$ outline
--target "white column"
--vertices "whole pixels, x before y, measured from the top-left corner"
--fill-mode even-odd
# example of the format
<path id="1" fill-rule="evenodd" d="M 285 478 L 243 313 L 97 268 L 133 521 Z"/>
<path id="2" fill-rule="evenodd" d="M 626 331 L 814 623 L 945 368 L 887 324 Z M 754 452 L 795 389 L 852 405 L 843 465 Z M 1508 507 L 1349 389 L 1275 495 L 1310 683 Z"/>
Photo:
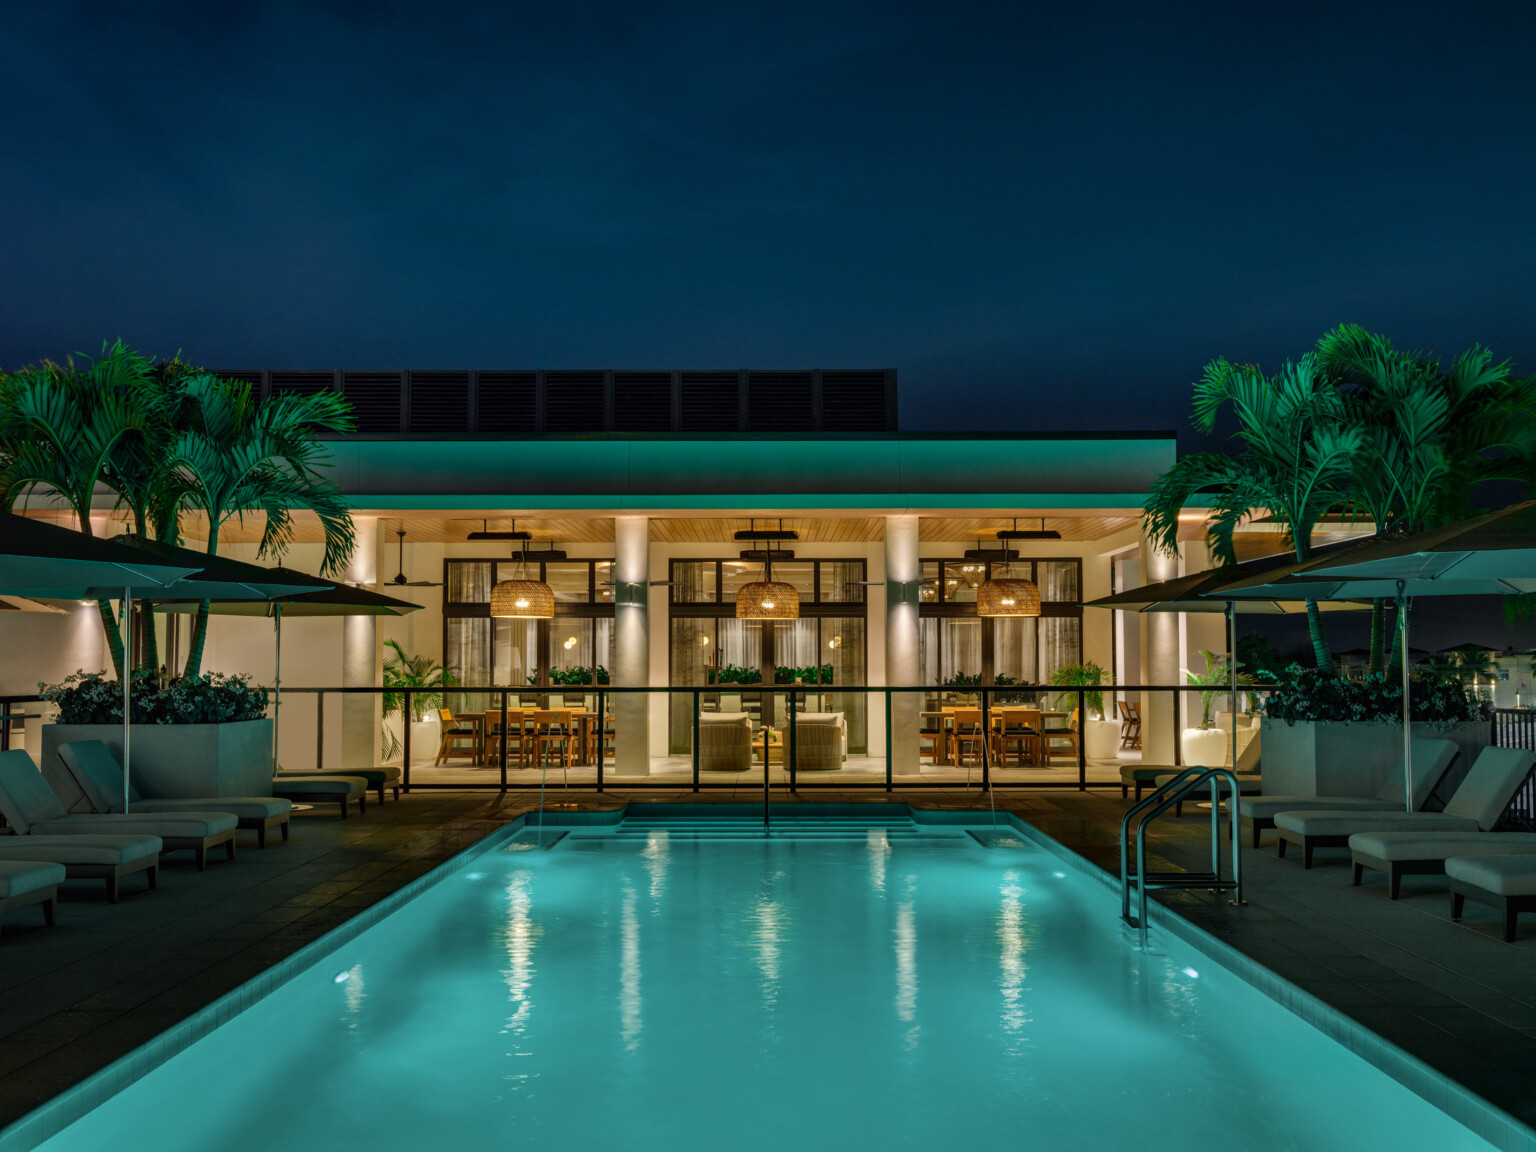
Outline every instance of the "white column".
<path id="1" fill-rule="evenodd" d="M 611 682 L 620 686 L 648 686 L 650 682 L 650 661 L 648 600 L 650 572 L 649 520 L 645 517 L 620 516 L 615 519 L 615 666 Z M 639 777 L 650 773 L 650 701 L 644 693 L 616 694 L 611 702 L 615 723 L 615 774 Z"/>
<path id="2" fill-rule="evenodd" d="M 913 686 L 919 683 L 919 585 L 921 574 L 918 544 L 919 517 L 915 516 L 891 516 L 885 522 L 886 633 L 885 638 L 885 677 L 887 686 Z M 920 771 L 919 745 L 921 693 L 902 693 L 892 695 L 890 740 L 893 772 L 913 775 Z"/>
<path id="3" fill-rule="evenodd" d="M 381 708 L 381 697 L 371 694 L 346 694 L 341 697 L 341 768 L 371 768 L 377 764 Z M 376 616 L 347 616 L 342 618 L 342 687 L 376 687 L 382 682 Z M 374 517 L 354 517 L 357 547 L 342 579 L 368 585 L 378 583 L 378 520 Z"/>
<path id="4" fill-rule="evenodd" d="M 1182 612 L 1146 612 L 1139 615 L 1141 626 L 1141 680 L 1144 684 L 1171 685 L 1180 683 L 1180 647 Z M 1142 695 L 1142 761 L 1148 764 L 1174 765 L 1177 730 L 1174 695 L 1167 692 L 1149 692 Z M 1178 575 L 1178 557 L 1158 550 L 1144 536 L 1140 543 L 1140 569 L 1144 584 L 1173 579 Z"/>

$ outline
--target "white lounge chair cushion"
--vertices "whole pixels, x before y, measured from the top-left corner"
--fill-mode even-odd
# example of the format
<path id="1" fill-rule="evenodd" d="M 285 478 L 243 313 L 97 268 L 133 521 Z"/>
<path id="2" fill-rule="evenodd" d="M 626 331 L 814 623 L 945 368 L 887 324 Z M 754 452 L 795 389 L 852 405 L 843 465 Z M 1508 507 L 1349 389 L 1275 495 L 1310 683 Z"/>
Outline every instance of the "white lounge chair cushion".
<path id="1" fill-rule="evenodd" d="M 292 800 L 276 797 L 217 797 L 198 799 L 140 799 L 133 802 L 133 813 L 184 813 L 194 811 L 212 811 L 231 814 L 240 819 L 267 819 L 291 812 Z"/>
<path id="2" fill-rule="evenodd" d="M 0 809 L 18 834 L 25 835 L 34 822 L 56 819 L 66 816 L 67 812 L 27 753 L 19 748 L 0 752 Z"/>
<path id="3" fill-rule="evenodd" d="M 1536 854 L 1517 855 L 1491 855 L 1472 858 L 1462 857 L 1449 858 L 1444 862 L 1447 876 L 1503 897 L 1536 895 Z"/>
<path id="4" fill-rule="evenodd" d="M 1305 836 L 1347 836 L 1354 833 L 1397 831 L 1442 830 L 1476 833 L 1481 829 L 1475 820 L 1442 813 L 1397 813 L 1334 809 L 1317 811 L 1297 810 L 1277 812 L 1274 817 L 1275 827 Z"/>
<path id="5" fill-rule="evenodd" d="M 1491 831 L 1536 763 L 1536 754 L 1527 749 L 1487 747 L 1482 750 L 1469 773 L 1445 807 L 1445 813 L 1475 820 L 1483 831 Z"/>
<path id="6" fill-rule="evenodd" d="M 141 858 L 158 856 L 163 849 L 163 842 L 156 836 L 82 834 L 63 836 L 18 836 L 0 837 L 0 860 L 51 861 L 66 865 L 89 864 L 121 865 Z"/>
<path id="7" fill-rule="evenodd" d="M 1436 861 L 1458 856 L 1495 855 L 1507 853 L 1536 852 L 1536 834 L 1522 833 L 1393 832 L 1355 834 L 1350 837 L 1349 845 L 1351 849 L 1385 861 Z"/>
<path id="8" fill-rule="evenodd" d="M 103 742 L 93 740 L 62 743 L 57 754 L 97 813 L 120 814 L 125 810 L 121 762 Z M 128 792 L 130 814 L 159 812 L 192 813 L 232 813 L 239 819 L 267 819 L 291 811 L 292 801 L 271 797 L 229 797 L 144 799 L 130 778 Z"/>
<path id="9" fill-rule="evenodd" d="M 59 863 L 38 861 L 12 861 L 0 860 L 0 899 L 18 896 L 62 883 L 66 877 L 65 867 Z"/>
<path id="10" fill-rule="evenodd" d="M 60 819 L 37 822 L 31 825 L 33 834 L 58 835 L 104 833 L 135 834 L 168 838 L 188 838 L 201 839 L 236 829 L 239 821 L 233 813 L 196 810 L 171 813 L 88 814 L 67 816 Z"/>
<path id="11" fill-rule="evenodd" d="M 1355 797 L 1262 796 L 1240 799 L 1239 812 L 1242 817 L 1254 819 L 1270 819 L 1280 812 L 1301 811 L 1349 810 L 1354 811 L 1401 811 L 1403 807 L 1401 800 L 1395 803 L 1375 798 Z"/>
<path id="12" fill-rule="evenodd" d="M 359 776 L 310 774 L 306 775 L 284 775 L 274 779 L 274 791 L 284 794 L 337 794 L 345 791 L 348 796 L 356 796 L 367 791 L 369 781 Z"/>

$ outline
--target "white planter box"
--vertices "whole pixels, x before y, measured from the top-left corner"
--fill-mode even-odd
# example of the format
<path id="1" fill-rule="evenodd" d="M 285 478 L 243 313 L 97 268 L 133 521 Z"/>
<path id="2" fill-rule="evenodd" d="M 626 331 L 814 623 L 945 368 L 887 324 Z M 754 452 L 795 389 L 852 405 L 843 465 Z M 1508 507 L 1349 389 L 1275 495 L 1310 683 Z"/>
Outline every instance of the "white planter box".
<path id="1" fill-rule="evenodd" d="M 433 763 L 441 741 L 441 727 L 436 715 L 431 715 L 427 719 L 411 722 L 411 764 Z M 385 763 L 398 764 L 404 759 L 401 713 L 396 713 L 385 719 L 385 727 L 402 746 L 401 751 Z"/>
<path id="2" fill-rule="evenodd" d="M 132 725 L 131 730 L 131 769 L 136 786 L 145 798 L 157 799 L 232 796 L 270 796 L 272 791 L 272 721 L 264 719 L 223 724 L 173 725 Z M 72 810 L 85 810 L 84 798 L 56 754 L 60 743 L 100 739 L 120 760 L 123 731 L 121 725 L 49 725 L 42 726 L 41 770 L 63 802 Z"/>
<path id="3" fill-rule="evenodd" d="M 1118 721 L 1088 720 L 1085 726 L 1085 756 L 1090 760 L 1113 760 L 1117 758 L 1121 741 L 1121 725 Z"/>
<path id="4" fill-rule="evenodd" d="M 1262 723 L 1262 769 L 1266 793 L 1308 796 L 1372 796 L 1399 762 L 1402 754 L 1402 729 L 1387 722 L 1287 722 L 1265 719 Z M 1459 745 L 1459 757 L 1434 794 L 1442 800 L 1457 786 L 1490 738 L 1489 726 L 1485 721 L 1469 723 L 1441 731 L 1425 721 L 1412 724 L 1412 737 L 1424 739 L 1449 739 Z"/>
<path id="5" fill-rule="evenodd" d="M 1226 767 L 1230 757 L 1231 733 L 1220 728 L 1201 729 L 1192 728 L 1183 730 L 1181 737 L 1181 757 L 1183 765 L 1191 767 Z"/>

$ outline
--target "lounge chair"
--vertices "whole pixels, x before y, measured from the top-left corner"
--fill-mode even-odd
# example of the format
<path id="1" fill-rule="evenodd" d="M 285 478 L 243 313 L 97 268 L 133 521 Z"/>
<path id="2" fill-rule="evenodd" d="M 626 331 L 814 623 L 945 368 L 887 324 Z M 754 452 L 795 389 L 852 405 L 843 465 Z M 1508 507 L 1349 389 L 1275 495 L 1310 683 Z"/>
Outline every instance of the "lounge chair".
<path id="1" fill-rule="evenodd" d="M 66 877 L 66 868 L 57 862 L 0 860 L 0 917 L 14 909 L 39 903 L 43 905 L 45 926 L 53 927 L 56 922 L 57 887 Z"/>
<path id="2" fill-rule="evenodd" d="M 1462 919 L 1465 899 L 1492 905 L 1502 913 L 1505 942 L 1514 942 L 1516 935 L 1516 921 L 1520 911 L 1536 911 L 1536 854 L 1449 858 L 1445 862 L 1445 870 L 1451 881 L 1453 921 Z"/>
<path id="3" fill-rule="evenodd" d="M 1367 868 L 1385 873 L 1389 883 L 1389 898 L 1399 898 L 1401 877 L 1405 875 L 1437 875 L 1444 872 L 1444 861 L 1456 857 L 1536 853 L 1536 833 L 1433 831 L 1357 832 L 1347 841 L 1352 857 L 1352 881 L 1358 887 Z"/>
<path id="4" fill-rule="evenodd" d="M 375 790 L 378 796 L 378 803 L 382 806 L 385 800 L 385 789 L 392 789 L 394 799 L 399 800 L 401 787 L 401 769 L 394 767 L 377 767 L 373 768 L 346 769 L 342 775 L 360 778 L 366 781 L 368 788 Z M 315 774 L 293 771 L 279 771 L 276 780 L 313 778 Z"/>
<path id="5" fill-rule="evenodd" d="M 1239 750 L 1235 771 L 1242 795 L 1255 794 L 1261 790 L 1261 743 L 1259 731 L 1251 726 L 1238 731 Z M 1122 798 L 1127 797 L 1130 786 L 1135 787 L 1135 799 L 1139 803 L 1144 787 L 1161 786 L 1188 766 L 1131 764 L 1121 766 Z M 1225 765 L 1210 765 L 1219 768 Z"/>
<path id="6" fill-rule="evenodd" d="M 699 771 L 747 771 L 753 767 L 753 733 L 750 715 L 744 712 L 731 713 L 704 713 L 698 717 L 699 758 Z"/>
<path id="7" fill-rule="evenodd" d="M 157 837 L 163 842 L 161 852 L 188 849 L 195 853 L 199 871 L 205 869 L 208 849 L 223 843 L 229 859 L 234 860 L 237 819 L 232 813 L 199 810 L 173 813 L 117 814 L 69 814 L 25 751 L 19 749 L 0 752 L 0 809 L 21 834 L 49 835 L 115 834 Z"/>
<path id="8" fill-rule="evenodd" d="M 1400 757 L 1396 766 L 1389 773 L 1373 797 L 1267 795 L 1239 801 L 1240 823 L 1251 830 L 1252 847 L 1259 848 L 1263 829 L 1274 827 L 1274 814 L 1283 811 L 1321 810 L 1404 811 L 1406 793 L 1403 762 Z M 1453 741 L 1438 739 L 1419 739 L 1412 742 L 1412 754 L 1415 767 L 1414 811 L 1420 810 L 1457 755 L 1458 747 Z"/>
<path id="9" fill-rule="evenodd" d="M 795 767 L 797 771 L 829 771 L 841 769 L 846 756 L 846 722 L 843 713 L 801 713 L 796 718 L 796 758 Z"/>
<path id="10" fill-rule="evenodd" d="M 1442 812 L 1387 813 L 1352 810 L 1291 811 L 1275 813 L 1274 820 L 1279 836 L 1278 853 L 1284 857 L 1287 843 L 1298 843 L 1302 849 L 1304 867 L 1310 867 L 1315 847 L 1346 847 L 1352 835 L 1363 833 L 1448 831 L 1468 833 L 1491 830 L 1530 773 L 1536 754 L 1524 749 L 1485 747 Z"/>
<path id="11" fill-rule="evenodd" d="M 109 902 L 118 901 L 120 882 L 124 877 L 139 872 L 145 872 L 150 890 L 158 888 L 158 866 L 163 843 L 160 837 L 128 834 L 92 834 L 46 835 L 20 834 L 0 837 L 0 861 L 52 862 L 64 866 L 67 879 L 101 879 L 105 881 Z"/>
<path id="12" fill-rule="evenodd" d="M 342 818 L 347 818 L 350 803 L 356 799 L 361 814 L 366 812 L 368 780 L 362 777 L 349 774 L 330 775 L 317 773 L 289 773 L 274 778 L 273 787 L 274 796 L 305 803 L 334 802 L 339 804 Z"/>
<path id="13" fill-rule="evenodd" d="M 157 798 L 143 799 L 130 778 L 127 808 L 131 814 L 198 811 L 227 812 L 236 815 L 239 828 L 256 830 L 259 848 L 265 848 L 269 830 L 279 829 L 284 840 L 288 840 L 292 801 L 276 797 Z M 102 741 L 63 742 L 58 749 L 59 758 L 94 810 L 99 813 L 121 813 L 125 809 L 121 763 Z"/>

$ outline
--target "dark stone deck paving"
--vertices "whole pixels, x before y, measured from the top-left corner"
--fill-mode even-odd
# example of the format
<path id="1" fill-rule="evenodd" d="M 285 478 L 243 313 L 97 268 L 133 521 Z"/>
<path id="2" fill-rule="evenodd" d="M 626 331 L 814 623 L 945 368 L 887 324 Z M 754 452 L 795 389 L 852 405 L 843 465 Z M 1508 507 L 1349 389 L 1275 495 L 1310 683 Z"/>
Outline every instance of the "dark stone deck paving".
<path id="1" fill-rule="evenodd" d="M 326 812 L 297 816 L 293 842 L 259 851 L 244 842 L 238 860 L 198 874 L 182 853 L 162 868 L 162 892 L 148 893 L 131 880 L 119 905 L 106 905 L 96 885 L 66 884 L 57 929 L 44 930 L 34 909 L 16 913 L 0 940 L 0 1125 L 9 1123 L 489 833 L 536 802 L 536 793 L 419 792 L 344 822 Z M 1451 923 L 1443 878 L 1407 878 L 1404 899 L 1390 903 L 1381 883 L 1351 888 L 1344 854 L 1324 854 L 1311 873 L 1265 849 L 1245 852 L 1250 905 L 1237 910 L 1212 894 L 1172 893 L 1167 901 L 1200 926 L 1529 1124 L 1536 1123 L 1536 921 L 1525 923 L 1516 944 L 1504 944 L 1492 911 L 1469 904 L 1465 926 Z M 1124 807 L 1117 791 L 1000 793 L 996 801 L 1112 873 L 1118 869 L 1117 827 Z M 1207 819 L 1192 815 L 1160 823 L 1152 845 L 1160 866 L 1202 867 Z M 974 794 L 928 789 L 907 794 L 808 792 L 798 798 L 810 802 L 905 800 L 917 806 L 987 808 Z M 732 793 L 555 794 L 551 800 L 607 808 L 632 800 L 759 801 L 762 793 L 745 787 Z"/>

